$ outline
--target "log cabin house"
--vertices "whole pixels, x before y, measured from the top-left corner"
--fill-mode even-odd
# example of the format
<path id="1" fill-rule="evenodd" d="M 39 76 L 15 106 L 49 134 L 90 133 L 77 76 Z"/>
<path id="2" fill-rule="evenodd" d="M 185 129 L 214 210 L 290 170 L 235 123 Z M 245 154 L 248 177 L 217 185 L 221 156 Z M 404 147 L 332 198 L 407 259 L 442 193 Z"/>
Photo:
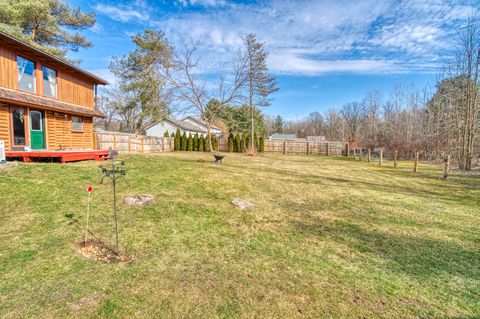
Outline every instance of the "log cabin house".
<path id="1" fill-rule="evenodd" d="M 95 151 L 95 138 L 93 130 L 93 118 L 104 116 L 95 108 L 97 85 L 107 85 L 106 81 L 62 59 L 58 58 L 0 31 L 0 141 L 4 141 L 7 159 L 20 159 L 26 161 L 46 159 L 55 160 L 62 162 L 87 159 L 104 159 L 109 152 L 103 151 Z"/>

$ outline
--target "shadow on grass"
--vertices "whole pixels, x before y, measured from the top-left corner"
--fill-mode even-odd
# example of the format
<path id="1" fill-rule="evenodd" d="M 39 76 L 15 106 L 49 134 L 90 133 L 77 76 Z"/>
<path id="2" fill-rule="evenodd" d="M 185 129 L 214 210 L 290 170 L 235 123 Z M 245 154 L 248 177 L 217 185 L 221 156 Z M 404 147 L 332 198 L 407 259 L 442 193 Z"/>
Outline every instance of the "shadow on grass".
<path id="1" fill-rule="evenodd" d="M 303 221 L 293 220 L 292 224 L 293 230 L 307 237 L 312 236 L 323 238 L 327 237 L 341 244 L 346 245 L 358 253 L 373 254 L 387 262 L 386 266 L 389 271 L 405 273 L 420 279 L 446 275 L 450 277 L 459 276 L 477 281 L 480 277 L 480 268 L 473 265 L 480 265 L 480 249 L 468 249 L 460 245 L 447 241 L 431 239 L 427 236 L 421 237 L 407 236 L 380 232 L 373 227 L 366 229 L 352 222 L 338 220 L 328 221 L 316 216 L 304 216 Z"/>
<path id="2" fill-rule="evenodd" d="M 384 171 L 360 171 L 359 178 L 339 177 L 333 177 L 304 173 L 300 173 L 288 170 L 269 167 L 264 169 L 260 168 L 256 169 L 256 172 L 250 172 L 240 165 L 230 165 L 230 167 L 223 167 L 224 170 L 231 173 L 240 173 L 255 178 L 259 172 L 269 175 L 269 178 L 284 182 L 287 181 L 299 185 L 315 184 L 324 185 L 328 182 L 346 186 L 381 192 L 414 196 L 423 197 L 430 200 L 452 201 L 458 203 L 458 201 L 466 202 L 476 205 L 480 204 L 480 198 L 475 194 L 467 189 L 461 191 L 458 186 L 464 186 L 463 182 L 450 180 L 442 181 L 433 186 L 434 190 L 430 190 L 426 189 L 430 182 L 439 182 L 439 178 L 430 174 L 418 175 L 408 172 L 391 169 Z M 385 180 L 389 176 L 403 178 L 410 177 L 411 185 L 407 185 L 406 179 L 396 184 L 394 180 Z M 360 179 L 363 177 L 370 177 L 381 172 L 383 176 L 379 177 L 379 182 L 371 182 Z M 386 172 L 388 176 L 384 176 Z"/>

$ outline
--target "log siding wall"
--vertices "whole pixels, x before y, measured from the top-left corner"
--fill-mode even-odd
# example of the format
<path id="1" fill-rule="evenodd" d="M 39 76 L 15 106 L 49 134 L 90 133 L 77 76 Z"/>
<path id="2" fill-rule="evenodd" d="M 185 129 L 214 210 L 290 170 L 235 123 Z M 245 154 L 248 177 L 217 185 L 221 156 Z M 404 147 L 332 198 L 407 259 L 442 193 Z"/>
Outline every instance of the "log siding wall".
<path id="1" fill-rule="evenodd" d="M 60 66 L 56 66 L 43 59 L 22 52 L 12 47 L 7 43 L 0 41 L 0 86 L 8 89 L 17 90 L 18 86 L 17 59 L 18 54 L 36 63 L 36 72 L 37 90 L 36 95 L 43 96 L 43 80 L 41 68 L 44 65 L 57 71 L 57 100 L 93 109 L 94 107 L 94 83 L 83 77 Z"/>

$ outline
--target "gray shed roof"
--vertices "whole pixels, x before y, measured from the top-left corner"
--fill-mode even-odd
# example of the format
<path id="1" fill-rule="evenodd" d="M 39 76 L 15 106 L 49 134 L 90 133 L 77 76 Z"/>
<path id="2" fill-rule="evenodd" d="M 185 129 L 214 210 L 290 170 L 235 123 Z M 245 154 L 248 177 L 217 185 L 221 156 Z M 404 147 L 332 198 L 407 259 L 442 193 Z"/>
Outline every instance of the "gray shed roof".
<path id="1" fill-rule="evenodd" d="M 199 117 L 193 116 L 189 116 L 185 117 L 182 121 L 184 121 L 186 119 L 190 119 L 199 124 L 205 126 L 205 122 Z M 222 130 L 220 128 L 214 125 L 212 125 L 212 129 Z"/>
<path id="2" fill-rule="evenodd" d="M 294 134 L 272 134 L 270 137 L 271 141 L 272 139 L 279 140 L 293 140 L 297 139 L 296 135 Z"/>

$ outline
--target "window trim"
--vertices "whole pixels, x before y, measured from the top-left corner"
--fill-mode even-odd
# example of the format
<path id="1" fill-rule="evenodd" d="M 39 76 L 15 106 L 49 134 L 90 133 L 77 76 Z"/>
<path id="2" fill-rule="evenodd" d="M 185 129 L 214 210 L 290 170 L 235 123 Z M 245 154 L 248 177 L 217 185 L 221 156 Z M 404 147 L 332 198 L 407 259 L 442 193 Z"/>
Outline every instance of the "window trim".
<path id="1" fill-rule="evenodd" d="M 19 106 L 11 106 L 9 107 L 10 119 L 11 127 L 10 125 L 11 146 L 14 147 L 25 147 L 29 145 L 29 138 L 28 134 L 29 122 L 29 112 L 28 108 Z M 25 144 L 15 144 L 15 134 L 13 124 L 14 126 L 13 112 L 19 109 L 23 109 L 24 111 L 24 123 L 25 139 Z"/>
<path id="2" fill-rule="evenodd" d="M 27 57 L 21 54 L 17 53 L 16 56 L 16 70 L 17 76 L 16 78 L 17 90 L 31 94 L 35 94 L 38 95 L 38 85 L 37 72 L 38 62 Z M 20 81 L 19 76 L 20 78 L 18 59 L 19 57 L 23 59 L 28 61 L 33 62 L 34 66 L 33 70 L 33 74 L 34 82 L 33 80 L 34 88 L 33 92 L 31 91 L 26 91 L 21 89 L 19 83 L 20 85 Z"/>
<path id="3" fill-rule="evenodd" d="M 79 133 L 83 133 L 84 131 L 84 122 L 85 122 L 83 117 L 79 116 L 72 115 L 70 121 L 71 119 L 71 131 L 74 132 Z M 82 126 L 82 129 L 80 130 L 75 130 L 73 126 L 74 122 L 73 121 L 74 116 L 75 118 L 79 118 L 83 121 L 81 122 Z"/>
<path id="4" fill-rule="evenodd" d="M 49 64 L 43 63 L 40 65 L 42 77 L 41 79 L 42 85 L 42 96 L 48 98 L 54 99 L 58 99 L 59 93 L 59 88 L 58 90 L 59 85 L 58 76 L 59 71 L 55 68 L 51 67 Z M 47 96 L 45 94 L 44 75 L 44 68 L 47 68 L 51 70 L 55 71 L 55 80 L 56 78 L 55 86 L 56 90 L 55 93 L 55 97 Z"/>
<path id="5" fill-rule="evenodd" d="M 29 113 L 30 130 L 34 132 L 43 132 L 43 113 L 41 111 L 35 110 L 30 110 Z M 40 114 L 40 128 L 39 130 L 33 129 L 32 125 L 31 114 L 35 112 Z"/>

